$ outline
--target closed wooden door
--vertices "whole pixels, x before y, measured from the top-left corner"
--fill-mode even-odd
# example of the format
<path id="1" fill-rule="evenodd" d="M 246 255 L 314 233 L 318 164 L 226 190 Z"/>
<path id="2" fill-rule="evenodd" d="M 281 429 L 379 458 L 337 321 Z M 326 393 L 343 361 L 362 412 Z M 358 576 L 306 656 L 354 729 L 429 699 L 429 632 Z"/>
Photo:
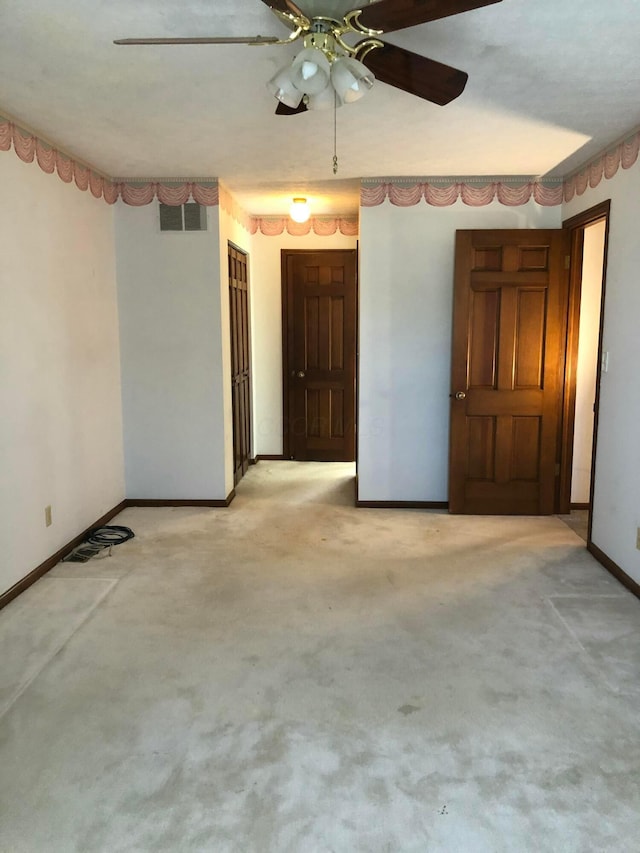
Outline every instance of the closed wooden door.
<path id="1" fill-rule="evenodd" d="M 562 394 L 561 371 L 564 355 L 567 301 L 565 259 L 568 255 L 568 243 L 565 231 L 461 231 L 457 233 L 454 296 L 449 503 L 451 512 L 475 514 L 552 514 L 555 510 Z"/>
<path id="2" fill-rule="evenodd" d="M 355 457 L 355 373 L 356 339 L 356 253 L 352 250 L 294 251 L 283 250 L 284 397 L 284 441 L 285 455 L 298 460 L 331 461 L 353 461 Z"/>
<path id="3" fill-rule="evenodd" d="M 229 244 L 228 252 L 230 325 L 232 402 L 234 471 L 234 483 L 238 483 L 248 469 L 251 449 L 251 390 L 248 270 L 247 255 Z"/>

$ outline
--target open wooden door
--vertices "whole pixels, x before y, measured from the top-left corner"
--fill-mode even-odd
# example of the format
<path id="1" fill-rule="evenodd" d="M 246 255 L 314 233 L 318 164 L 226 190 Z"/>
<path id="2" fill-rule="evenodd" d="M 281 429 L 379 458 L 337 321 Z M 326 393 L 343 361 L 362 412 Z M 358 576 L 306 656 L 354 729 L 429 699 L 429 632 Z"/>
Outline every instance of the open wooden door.
<path id="1" fill-rule="evenodd" d="M 355 457 L 355 383 L 357 282 L 356 281 L 356 250 L 282 250 L 283 269 L 284 397 L 284 454 L 292 459 L 314 461 L 353 461 Z"/>
<path id="2" fill-rule="evenodd" d="M 452 513 L 549 515 L 555 511 L 556 479 L 559 473 L 559 433 L 562 411 L 562 371 L 566 330 L 568 237 L 562 230 L 458 231 L 456 241 L 451 401 L 449 508 Z"/>

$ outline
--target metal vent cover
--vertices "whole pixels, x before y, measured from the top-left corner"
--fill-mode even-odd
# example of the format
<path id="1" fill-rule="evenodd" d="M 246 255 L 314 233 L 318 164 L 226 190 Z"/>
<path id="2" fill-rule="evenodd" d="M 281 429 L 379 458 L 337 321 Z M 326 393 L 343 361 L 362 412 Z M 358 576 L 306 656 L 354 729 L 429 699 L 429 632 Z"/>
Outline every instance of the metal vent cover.
<path id="1" fill-rule="evenodd" d="M 177 232 L 186 231 L 207 231 L 207 220 L 205 207 L 195 202 L 189 202 L 179 206 L 169 205 L 159 202 L 159 210 L 160 230 Z"/>
<path id="2" fill-rule="evenodd" d="M 206 231 L 206 210 L 204 206 L 194 202 L 189 202 L 184 204 L 184 227 L 185 231 Z"/>

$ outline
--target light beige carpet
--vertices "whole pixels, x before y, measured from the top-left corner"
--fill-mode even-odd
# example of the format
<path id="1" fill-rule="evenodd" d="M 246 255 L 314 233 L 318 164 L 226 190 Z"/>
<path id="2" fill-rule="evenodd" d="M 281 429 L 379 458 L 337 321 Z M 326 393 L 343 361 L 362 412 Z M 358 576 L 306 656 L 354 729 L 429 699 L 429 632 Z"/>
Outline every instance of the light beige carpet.
<path id="1" fill-rule="evenodd" d="M 264 462 L 249 471 L 230 509 L 129 509 L 116 520 L 135 529 L 137 538 L 84 565 L 62 564 L 0 614 L 0 693 L 6 710 L 0 721 L 0 849 L 9 853 L 73 853 L 141 851 L 240 853 L 446 853 L 636 851 L 640 850 L 640 604 L 587 554 L 582 540 L 558 519 L 455 517 L 433 512 L 354 509 L 352 466 Z"/>

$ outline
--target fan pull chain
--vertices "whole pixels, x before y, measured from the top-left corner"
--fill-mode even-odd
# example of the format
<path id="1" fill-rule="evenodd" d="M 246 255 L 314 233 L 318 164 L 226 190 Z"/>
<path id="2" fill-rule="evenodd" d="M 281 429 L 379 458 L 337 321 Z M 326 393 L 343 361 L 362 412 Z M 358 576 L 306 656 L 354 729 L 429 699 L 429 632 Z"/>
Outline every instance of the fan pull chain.
<path id="1" fill-rule="evenodd" d="M 334 95 L 334 144 L 333 167 L 333 172 L 335 176 L 338 171 L 337 143 L 337 91 Z"/>

